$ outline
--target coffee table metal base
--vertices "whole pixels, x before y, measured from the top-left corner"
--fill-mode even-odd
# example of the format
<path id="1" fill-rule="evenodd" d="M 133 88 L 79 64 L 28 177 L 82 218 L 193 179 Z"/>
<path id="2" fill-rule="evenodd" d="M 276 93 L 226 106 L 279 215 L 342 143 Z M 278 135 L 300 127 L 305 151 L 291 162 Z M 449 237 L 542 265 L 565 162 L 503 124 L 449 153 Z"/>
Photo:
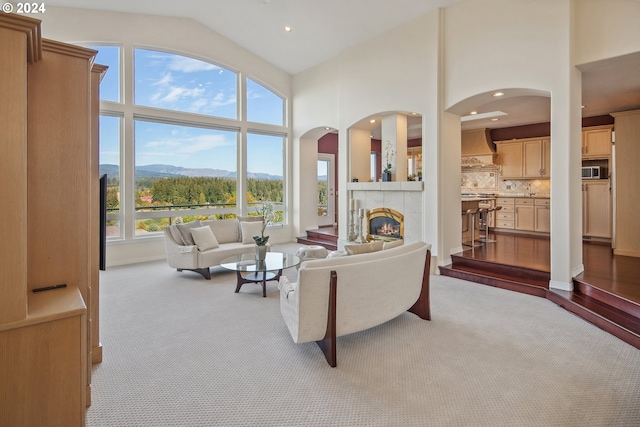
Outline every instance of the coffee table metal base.
<path id="1" fill-rule="evenodd" d="M 263 297 L 266 297 L 266 282 L 268 281 L 279 280 L 282 274 L 282 270 L 277 270 L 277 273 L 271 271 L 263 272 L 253 272 L 246 275 L 242 276 L 240 271 L 236 271 L 237 275 L 237 285 L 235 293 L 238 293 L 243 284 L 248 283 L 261 283 L 263 290 Z"/>

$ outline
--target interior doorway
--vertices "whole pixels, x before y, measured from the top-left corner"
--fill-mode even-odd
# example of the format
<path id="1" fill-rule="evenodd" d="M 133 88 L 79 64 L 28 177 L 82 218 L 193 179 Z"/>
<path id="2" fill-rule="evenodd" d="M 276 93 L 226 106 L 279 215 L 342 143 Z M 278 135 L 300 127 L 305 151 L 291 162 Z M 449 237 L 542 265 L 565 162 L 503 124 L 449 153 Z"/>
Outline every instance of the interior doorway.
<path id="1" fill-rule="evenodd" d="M 317 208 L 318 222 L 319 227 L 327 226 L 331 226 L 335 224 L 336 213 L 335 206 L 337 202 L 335 195 L 335 156 L 332 154 L 318 153 L 317 168 L 317 198 L 318 206 Z"/>

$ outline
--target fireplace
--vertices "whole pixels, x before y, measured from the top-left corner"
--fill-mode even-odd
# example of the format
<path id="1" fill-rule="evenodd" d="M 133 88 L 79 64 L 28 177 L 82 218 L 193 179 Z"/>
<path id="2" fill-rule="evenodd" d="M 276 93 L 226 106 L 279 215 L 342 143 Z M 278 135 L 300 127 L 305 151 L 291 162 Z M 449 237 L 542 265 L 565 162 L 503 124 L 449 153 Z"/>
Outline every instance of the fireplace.
<path id="1" fill-rule="evenodd" d="M 367 227 L 368 225 L 367 241 L 378 240 L 390 241 L 403 239 L 404 233 L 404 216 L 399 212 L 390 208 L 375 208 L 368 211 L 367 216 Z"/>

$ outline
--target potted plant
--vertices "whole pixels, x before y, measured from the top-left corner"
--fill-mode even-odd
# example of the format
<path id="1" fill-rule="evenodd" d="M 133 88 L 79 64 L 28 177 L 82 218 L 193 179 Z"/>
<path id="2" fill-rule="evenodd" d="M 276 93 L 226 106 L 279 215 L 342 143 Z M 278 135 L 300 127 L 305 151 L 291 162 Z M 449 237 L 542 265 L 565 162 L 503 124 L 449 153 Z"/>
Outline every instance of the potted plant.
<path id="1" fill-rule="evenodd" d="M 385 166 L 382 173 L 382 181 L 387 182 L 391 181 L 391 175 L 392 163 L 395 153 L 391 145 L 390 141 L 387 141 L 385 145 Z"/>
<path id="2" fill-rule="evenodd" d="M 269 236 L 264 234 L 267 226 L 270 224 L 274 217 L 274 207 L 272 203 L 263 203 L 262 207 L 256 210 L 258 214 L 261 218 L 262 223 L 261 234 L 252 236 L 256 244 L 256 256 L 257 260 L 262 261 L 266 258 L 267 246 Z"/>

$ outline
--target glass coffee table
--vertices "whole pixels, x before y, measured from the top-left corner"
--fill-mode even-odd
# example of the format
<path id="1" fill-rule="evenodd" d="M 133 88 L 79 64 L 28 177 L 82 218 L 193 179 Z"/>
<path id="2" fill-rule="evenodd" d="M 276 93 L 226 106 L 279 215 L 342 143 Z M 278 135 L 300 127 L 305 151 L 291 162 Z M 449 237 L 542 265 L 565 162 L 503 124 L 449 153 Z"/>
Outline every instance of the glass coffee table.
<path id="1" fill-rule="evenodd" d="M 298 256 L 279 252 L 267 252 L 265 260 L 258 262 L 254 253 L 246 254 L 239 254 L 222 260 L 220 267 L 237 272 L 237 284 L 235 292 L 237 294 L 244 283 L 261 283 L 263 290 L 263 297 L 266 297 L 266 281 L 279 280 L 282 274 L 282 270 L 286 268 L 294 267 L 300 264 L 301 260 Z M 244 275 L 242 273 L 249 273 Z"/>

